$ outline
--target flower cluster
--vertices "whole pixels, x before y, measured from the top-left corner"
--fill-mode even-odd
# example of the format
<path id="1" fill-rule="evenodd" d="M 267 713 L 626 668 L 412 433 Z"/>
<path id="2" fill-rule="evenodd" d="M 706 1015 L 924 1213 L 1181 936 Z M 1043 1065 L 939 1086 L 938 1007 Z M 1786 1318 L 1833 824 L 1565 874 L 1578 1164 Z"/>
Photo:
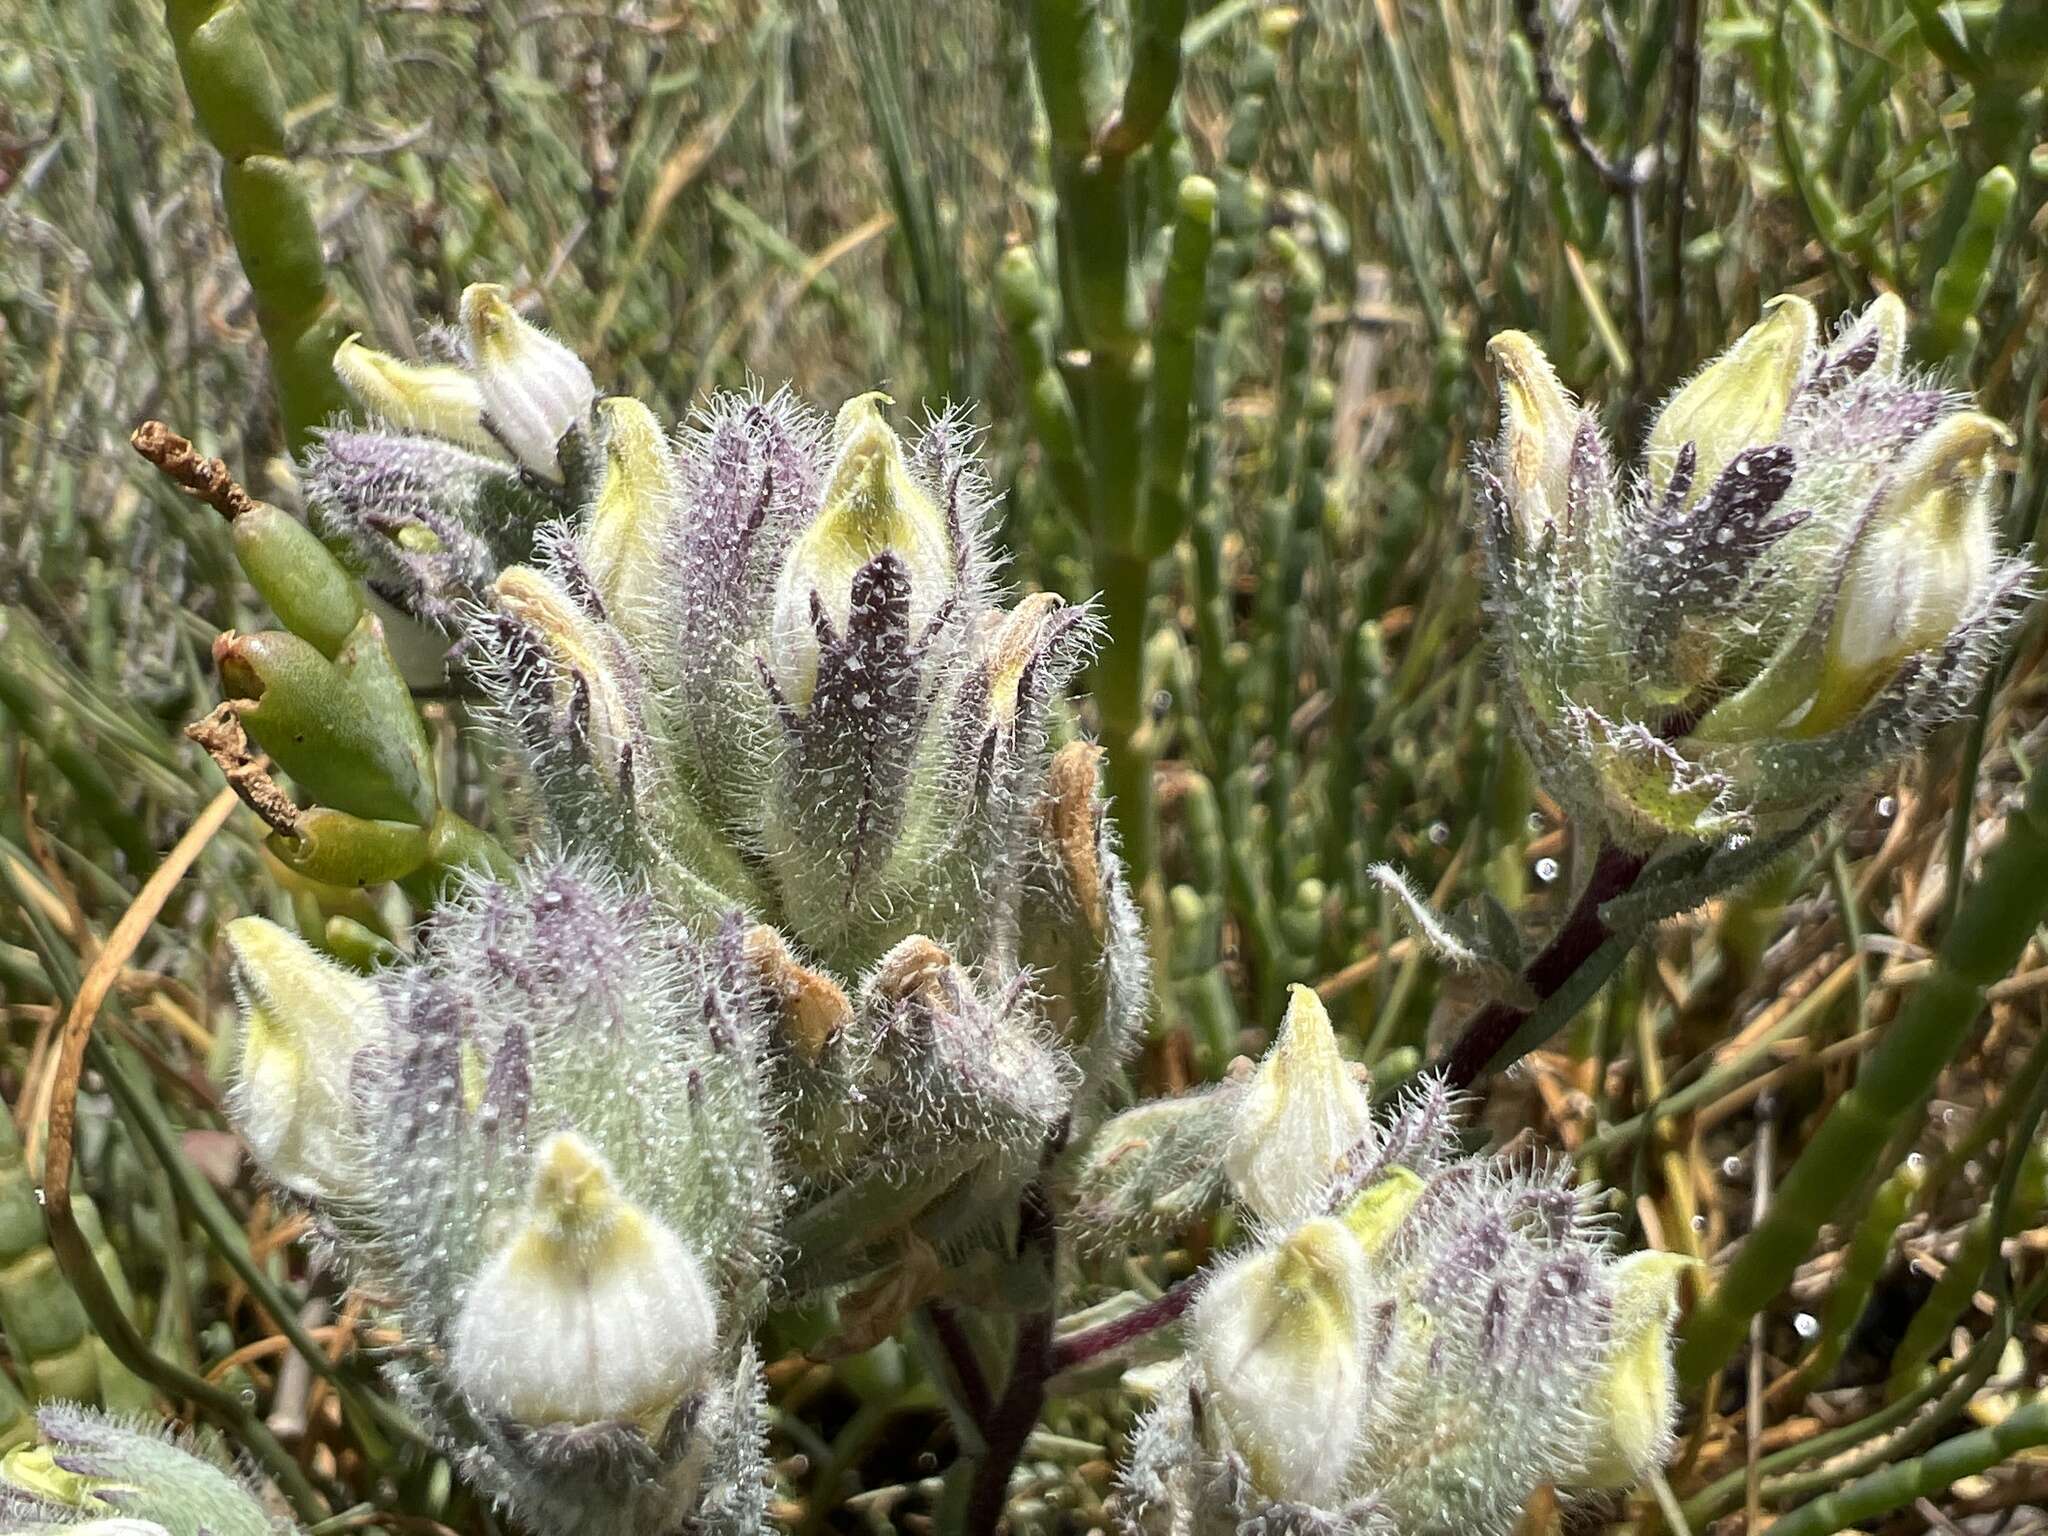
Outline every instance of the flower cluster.
<path id="1" fill-rule="evenodd" d="M 1249 1077 L 1188 1102 L 1187 1113 L 1215 1116 L 1226 1144 L 1224 1186 L 1258 1235 L 1247 1249 L 1221 1261 L 1196 1298 L 1186 1326 L 1186 1353 L 1138 1430 L 1118 1502 L 1127 1527 L 1137 1533 L 1342 1532 L 1427 1536 L 1507 1531 L 1539 1485 L 1572 1491 L 1627 1488 L 1657 1466 L 1668 1449 L 1675 1403 L 1667 1353 L 1683 1259 L 1657 1253 L 1612 1257 L 1584 1196 L 1559 1165 L 1460 1155 L 1455 1103 L 1435 1081 L 1416 1089 L 1384 1123 L 1373 1119 L 1362 1080 L 1343 1060 L 1315 994 L 1298 987 L 1277 1041 Z M 1126 1195 L 1159 1138 L 1142 1120 L 1119 1116 L 1097 1134 L 1100 1156 L 1122 1150 Z M 1174 1185 L 1168 1156 L 1151 1163 Z"/>
<path id="2" fill-rule="evenodd" d="M 1639 470 L 1619 476 L 1593 413 L 1574 403 L 1531 338 L 1511 331 L 1491 343 L 1504 405 L 1498 439 L 1478 463 L 1483 539 L 1505 676 L 1504 695 L 1546 783 L 1580 820 L 1627 846 L 1648 850 L 1670 835 L 1715 842 L 1795 827 L 1859 778 L 1965 707 L 2025 593 L 2025 566 L 1998 550 L 1993 498 L 2004 428 L 1904 362 L 1905 308 L 1885 295 L 1829 339 L 1806 301 L 1788 296 L 1669 400 L 1650 426 Z"/>
<path id="3" fill-rule="evenodd" d="M 1000 607 L 990 492 L 961 419 L 941 416 L 907 444 L 869 394 L 824 421 L 788 397 L 722 396 L 673 439 L 638 401 L 601 397 L 574 353 L 518 316 L 501 289 L 471 288 L 445 363 L 408 364 L 349 341 L 336 364 L 376 425 L 328 431 L 304 474 L 315 511 L 358 546 L 385 594 L 447 630 L 523 762 L 533 804 L 532 851 L 514 870 L 470 874 L 439 907 L 416 954 L 365 977 L 260 918 L 237 921 L 228 934 L 245 1015 L 232 1113 L 271 1178 L 307 1200 L 355 1280 L 390 1302 L 405 1340 L 391 1373 L 469 1476 L 536 1528 L 563 1533 L 759 1529 L 765 1498 L 752 1327 L 766 1304 L 867 1278 L 898 1263 L 971 1260 L 1064 1129 L 1096 1118 L 1147 1004 L 1144 955 L 1086 742 L 1055 747 L 1055 706 L 1092 640 L 1089 613 L 1045 594 Z"/>

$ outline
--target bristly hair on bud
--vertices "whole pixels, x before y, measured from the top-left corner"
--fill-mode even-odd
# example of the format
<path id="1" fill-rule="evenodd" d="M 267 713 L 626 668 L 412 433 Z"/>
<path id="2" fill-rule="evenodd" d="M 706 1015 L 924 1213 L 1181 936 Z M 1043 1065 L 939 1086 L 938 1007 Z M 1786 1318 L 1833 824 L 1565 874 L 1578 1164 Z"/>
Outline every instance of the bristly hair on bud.
<path id="1" fill-rule="evenodd" d="M 1366 1127 L 1336 1160 L 1314 1206 L 1220 1263 L 1189 1314 L 1186 1357 L 1137 1432 L 1115 1507 L 1128 1531 L 1224 1536 L 1249 1528 L 1411 1536 L 1502 1536 L 1538 1486 L 1587 1491 L 1627 1486 L 1651 1470 L 1667 1445 L 1675 1407 L 1668 1380 L 1675 1265 L 1658 1254 L 1617 1260 L 1563 1166 L 1460 1154 L 1454 1102 L 1433 1079 L 1411 1091 L 1382 1125 Z M 1285 1148 L 1295 1139 L 1263 1116 L 1258 1123 Z"/>
<path id="2" fill-rule="evenodd" d="M 70 1404 L 49 1403 L 37 1412 L 41 1442 L 16 1448 L 0 1461 L 0 1526 L 10 1532 L 68 1532 L 112 1536 L 283 1536 L 288 1528 L 268 1514 L 255 1490 L 231 1469 L 209 1442 L 174 1436 Z"/>
<path id="3" fill-rule="evenodd" d="M 1501 376 L 1501 431 L 1475 464 L 1483 543 L 1507 704 L 1546 784 L 1581 822 L 1642 853 L 1673 837 L 1719 844 L 1793 829 L 1966 705 L 2029 592 L 2027 566 L 1998 547 L 1993 509 L 2004 429 L 1904 361 L 1905 308 L 1886 295 L 1828 338 L 1805 300 L 1775 299 L 1755 326 L 1673 395 L 1650 426 L 1641 473 L 1618 476 L 1592 413 L 1571 402 L 1533 341 L 1517 332 L 1496 337 L 1489 349 Z"/>

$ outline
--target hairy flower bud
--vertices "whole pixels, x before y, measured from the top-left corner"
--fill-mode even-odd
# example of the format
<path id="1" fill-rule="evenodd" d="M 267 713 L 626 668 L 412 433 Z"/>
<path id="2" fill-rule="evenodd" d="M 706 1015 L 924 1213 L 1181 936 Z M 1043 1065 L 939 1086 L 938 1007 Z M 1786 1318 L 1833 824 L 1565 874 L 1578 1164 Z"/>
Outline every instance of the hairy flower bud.
<path id="1" fill-rule="evenodd" d="M 1642 1475 L 1668 1443 L 1674 1404 L 1669 1388 L 1670 1267 L 1641 1257 L 1615 1261 L 1562 1168 L 1462 1156 L 1451 1097 L 1432 1079 L 1351 1145 L 1316 1209 L 1220 1265 L 1189 1314 L 1187 1359 L 1139 1428 L 1116 1506 L 1127 1530 L 1221 1536 L 1251 1528 L 1433 1536 L 1503 1536 L 1536 1488 L 1620 1487 Z"/>
<path id="2" fill-rule="evenodd" d="M 1260 1219 L 1275 1222 L 1298 1221 L 1321 1207 L 1340 1157 L 1371 1129 L 1367 1087 L 1340 1054 L 1327 1013 L 1313 988 L 1291 986 L 1288 1007 L 1278 1036 L 1237 1102 L 1223 1164 L 1239 1199 Z"/>
<path id="3" fill-rule="evenodd" d="M 1572 408 L 1528 338 L 1510 333 L 1493 346 L 1502 381 L 1502 430 L 1477 467 L 1509 709 L 1547 783 L 1577 818 L 1644 852 L 1672 834 L 1713 843 L 1789 831 L 1966 704 L 2025 596 L 2026 567 L 1997 549 L 1991 514 L 2000 428 L 1903 364 L 1904 307 L 1887 297 L 1823 342 L 1810 306 L 1788 297 L 1669 400 L 1650 428 L 1641 476 L 1617 476 L 1592 413 Z"/>
<path id="4" fill-rule="evenodd" d="M 382 1010 L 374 984 L 318 955 L 300 939 L 263 918 L 237 918 L 225 929 L 244 1015 L 240 1053 L 229 1096 L 229 1111 L 259 1164 L 272 1179 L 299 1194 L 319 1198 L 346 1197 L 355 1185 L 347 1136 L 350 1119 L 349 1086 L 356 1052 L 382 1029 Z"/>
<path id="5" fill-rule="evenodd" d="M 879 406 L 892 403 L 887 395 L 870 392 L 843 405 L 834 426 L 835 456 L 825 482 L 819 514 L 798 536 L 781 570 L 774 601 L 774 672 L 784 694 L 799 711 L 812 705 L 823 653 L 862 623 L 875 623 L 881 607 L 900 608 L 900 619 L 890 616 L 905 645 L 919 645 L 954 589 L 957 559 L 952 533 L 931 496 L 911 475 L 901 441 L 882 416 Z"/>
<path id="6" fill-rule="evenodd" d="M 278 1536 L 278 1527 L 252 1490 L 195 1442 L 184 1442 L 68 1404 L 46 1404 L 37 1413 L 43 1444 L 18 1448 L 0 1462 L 0 1529 L 25 1532 L 63 1531 L 109 1536 Z"/>
<path id="7" fill-rule="evenodd" d="M 755 1367 L 742 1330 L 766 1298 L 775 1171 L 760 1062 L 764 1033 L 736 921 L 692 939 L 599 864 L 533 861 L 514 883 L 473 885 L 442 906 L 421 954 L 379 973 L 370 1006 L 355 1016 L 361 1036 L 337 1135 L 353 1185 L 346 1201 L 316 1208 L 360 1285 L 391 1300 L 391 1319 L 411 1345 L 389 1367 L 415 1412 L 463 1458 L 473 1479 L 536 1526 L 579 1536 L 654 1536 L 683 1512 L 759 1492 Z M 707 1460 L 727 1469 L 723 1492 L 703 1482 Z M 237 931 L 238 951 L 262 952 L 249 940 L 262 928 Z"/>
<path id="8" fill-rule="evenodd" d="M 1243 1458 L 1260 1493 L 1275 1503 L 1330 1504 L 1346 1476 L 1368 1398 L 1362 1337 L 1369 1300 L 1364 1252 L 1343 1223 L 1321 1219 L 1307 1222 L 1272 1249 L 1255 1251 L 1228 1267 L 1205 1287 L 1189 1320 L 1191 1351 L 1227 1447 Z"/>
<path id="9" fill-rule="evenodd" d="M 461 301 L 461 318 L 471 371 L 476 383 L 486 425 L 526 468 L 545 479 L 560 482 L 565 475 L 558 450 L 563 435 L 588 421 L 597 391 L 588 370 L 567 346 L 520 317 L 510 304 L 508 291 L 499 285 L 480 283 L 466 288 Z"/>
<path id="10" fill-rule="evenodd" d="M 486 1410 L 529 1425 L 598 1423 L 659 1413 L 704 1383 L 718 1344 L 715 1309 L 698 1261 L 666 1226 L 624 1198 L 604 1163 L 581 1137 L 564 1132 L 551 1137 L 537 1152 L 528 1209 L 509 1240 L 473 1282 L 454 1325 L 450 1368 L 465 1393 Z"/>
<path id="11" fill-rule="evenodd" d="M 635 770 L 631 759 L 642 738 L 637 706 L 626 690 L 633 676 L 621 663 L 616 635 L 585 612 L 558 581 L 530 567 L 516 566 L 503 571 L 493 586 L 497 610 L 524 629 L 548 660 L 544 684 L 551 695 L 548 706 L 553 734 L 585 751 L 607 788 L 615 788 Z"/>

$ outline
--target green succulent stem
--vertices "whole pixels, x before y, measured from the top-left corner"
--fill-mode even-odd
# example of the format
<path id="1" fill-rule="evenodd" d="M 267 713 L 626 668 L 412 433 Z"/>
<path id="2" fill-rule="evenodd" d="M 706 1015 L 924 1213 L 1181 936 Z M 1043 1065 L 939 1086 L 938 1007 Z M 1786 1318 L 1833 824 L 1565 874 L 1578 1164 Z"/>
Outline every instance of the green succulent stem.
<path id="1" fill-rule="evenodd" d="M 2028 1449 L 2048 1443 L 2048 1402 L 2030 1402 L 1994 1426 L 1951 1438 L 1922 1456 L 1885 1466 L 1793 1511 L 1770 1527 L 1779 1536 L 1821 1536 L 1848 1529 L 1901 1508 L 1919 1498 L 1939 1494 L 1964 1477 L 1973 1476 Z"/>
<path id="2" fill-rule="evenodd" d="M 1693 1311 L 1675 1357 L 1680 1380 L 1696 1390 L 1712 1378 L 1742 1344 L 1750 1319 L 1782 1289 L 1838 1205 L 1844 1171 L 1871 1167 L 1900 1124 L 1924 1101 L 1942 1070 L 1960 1049 L 1981 1013 L 1986 989 L 2008 972 L 2048 911 L 2048 883 L 2039 878 L 2048 856 L 2048 774 L 2036 772 L 1937 951 L 1934 972 L 1918 987 L 1867 1060 L 1854 1086 L 1838 1101 L 1776 1192 L 1766 1219 L 1753 1230 L 1712 1292 Z"/>
<path id="3" fill-rule="evenodd" d="M 320 233 L 300 169 L 292 159 L 285 131 L 282 92 L 248 8 L 237 0 L 165 0 L 165 19 L 182 77 L 202 132 L 222 157 L 221 194 L 229 230 L 251 288 L 258 322 L 268 348 L 287 447 L 295 452 L 309 444 L 313 429 L 349 406 L 330 361 L 347 328 L 327 276 Z"/>

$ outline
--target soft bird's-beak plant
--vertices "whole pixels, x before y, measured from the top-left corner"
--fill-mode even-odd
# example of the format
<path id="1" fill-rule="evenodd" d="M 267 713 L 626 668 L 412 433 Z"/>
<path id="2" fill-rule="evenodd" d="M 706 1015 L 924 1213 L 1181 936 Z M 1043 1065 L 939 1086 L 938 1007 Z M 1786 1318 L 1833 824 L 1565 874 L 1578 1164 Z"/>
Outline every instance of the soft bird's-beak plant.
<path id="1" fill-rule="evenodd" d="M 1117 1108 L 1151 988 L 1098 766 L 1065 697 L 1097 634 L 1091 610 L 1043 593 L 1005 599 L 973 431 L 953 412 L 900 436 L 884 395 L 858 395 L 826 419 L 784 393 L 716 397 L 674 432 L 637 400 L 602 396 L 578 356 L 480 284 L 428 365 L 345 342 L 335 363 L 370 423 L 326 430 L 302 465 L 308 502 L 384 593 L 445 633 L 528 791 L 529 816 L 492 836 L 454 814 L 363 587 L 313 535 L 159 433 L 142 446 L 230 516 L 243 565 L 287 628 L 216 645 L 227 701 L 198 732 L 268 822 L 277 858 L 319 882 L 398 882 L 431 911 L 408 954 L 337 922 L 303 935 L 251 916 L 226 932 L 243 1013 L 229 1111 L 259 1161 L 401 1338 L 386 1367 L 405 1404 L 468 1479 L 536 1533 L 763 1530 L 770 1497 L 756 1332 L 778 1308 L 832 1307 L 853 1343 L 916 1320 L 954 1415 L 959 1456 L 938 1505 L 948 1530 L 993 1531 L 1049 1392 L 1115 1378 L 1145 1400 L 1112 1506 L 1131 1531 L 1507 1532 L 1538 1487 L 1589 1500 L 1630 1487 L 1662 1464 L 1677 1413 L 1670 1344 L 1685 1260 L 1613 1253 L 1592 1197 L 1557 1164 L 1466 1152 L 1454 1085 L 1572 991 L 1602 945 L 1756 866 L 1753 858 L 1954 709 L 1989 660 L 2022 585 L 1988 526 L 1998 427 L 1902 367 L 1902 312 L 1885 301 L 1828 340 L 1803 302 L 1785 300 L 1666 405 L 1630 478 L 1526 336 L 1497 339 L 1504 419 L 1476 470 L 1506 699 L 1533 756 L 1602 854 L 1573 929 L 1527 967 L 1490 953 L 1502 998 L 1434 1074 L 1378 1112 L 1313 991 L 1298 987 L 1266 1056 L 1193 1095 Z M 184 1526 L 177 1500 L 135 1503 L 119 1458 L 174 1452 L 120 1428 L 62 1419 L 49 1446 L 7 1465 L 16 1503 L 47 1524 Z M 1239 1236 L 1181 1287 L 1054 1319 L 1081 1279 L 1206 1217 Z M 1487 944 L 1414 902 L 1417 925 L 1454 954 Z M 195 1462 L 191 1497 L 231 1500 L 220 1472 Z"/>
<path id="2" fill-rule="evenodd" d="M 250 574 L 289 628 L 216 646 L 229 699 L 200 732 L 273 826 L 272 851 L 306 875 L 353 885 L 396 878 L 434 909 L 410 955 L 244 917 L 227 931 L 244 1016 L 229 1107 L 251 1148 L 405 1340 L 387 1366 L 406 1404 L 474 1483 L 539 1532 L 760 1529 L 768 1496 L 754 1332 L 771 1308 L 838 1300 L 842 1327 L 873 1338 L 916 1308 L 950 1349 L 962 1455 L 944 1502 L 956 1529 L 992 1529 L 1049 1383 L 1117 1358 L 1181 1304 L 1053 1333 L 1052 1309 L 1073 1265 L 1224 1209 L 1247 1238 L 1214 1266 L 1137 1440 L 1119 1506 L 1134 1528 L 1224 1528 L 1259 1511 L 1363 1529 L 1504 1530 L 1534 1486 L 1622 1487 L 1654 1465 L 1673 1414 L 1665 1357 L 1676 1272 L 1615 1257 L 1561 1171 L 1461 1157 L 1452 1098 L 1426 1087 L 1378 1122 L 1313 993 L 1299 991 L 1267 1059 L 1214 1091 L 1112 1113 L 1150 988 L 1091 744 L 1075 736 L 1064 687 L 1095 637 L 1091 611 L 1043 593 L 1001 602 L 988 487 L 960 416 L 934 417 L 907 443 L 875 394 L 822 418 L 786 395 L 718 397 L 673 435 L 638 401 L 602 397 L 574 353 L 478 285 L 443 362 L 409 365 L 350 340 L 336 362 L 372 424 L 326 431 L 303 465 L 308 501 L 390 595 L 447 632 L 532 794 L 516 857 L 443 805 L 430 754 L 360 586 L 304 527 L 211 481 Z M 1536 1358 L 1571 1361 L 1519 1396 L 1510 1456 L 1489 1420 Z M 1310 1452 L 1294 1415 L 1328 1387 L 1341 1431 Z M 148 444 L 196 486 L 210 469 Z M 290 799 L 254 747 L 316 804 Z"/>

